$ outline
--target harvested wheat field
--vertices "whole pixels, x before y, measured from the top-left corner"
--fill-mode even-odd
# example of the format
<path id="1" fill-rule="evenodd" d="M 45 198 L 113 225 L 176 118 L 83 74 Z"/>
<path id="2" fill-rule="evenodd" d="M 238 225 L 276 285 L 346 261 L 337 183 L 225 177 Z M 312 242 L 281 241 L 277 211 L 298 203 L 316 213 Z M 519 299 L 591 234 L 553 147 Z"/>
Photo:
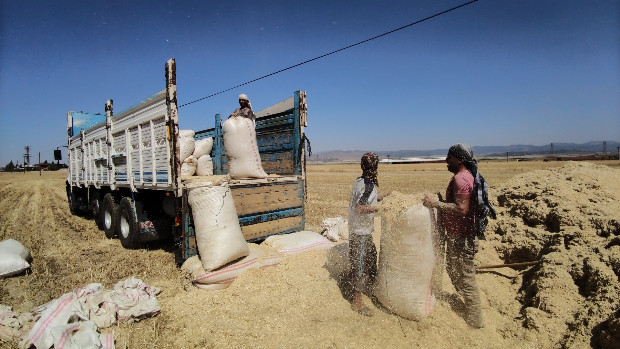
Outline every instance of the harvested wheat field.
<path id="1" fill-rule="evenodd" d="M 21 173 L 0 173 L 0 241 L 14 238 L 30 249 L 32 256 L 31 268 L 25 273 L 0 280 L 0 302 L 21 315 L 74 289 L 98 282 L 107 289 L 132 276 L 162 290 L 157 297 L 162 312 L 137 322 L 120 322 L 99 331 L 113 335 L 115 348 L 528 348 L 620 348 L 620 162 L 482 162 L 479 169 L 491 185 L 491 197 L 498 211 L 498 219 L 491 222 L 476 259 L 479 266 L 538 261 L 535 265 L 484 269 L 478 271 L 485 327 L 478 330 L 469 329 L 463 318 L 463 304 L 444 273 L 442 294 L 438 295 L 430 316 L 420 321 L 411 321 L 389 313 L 374 304 L 374 317 L 364 317 L 351 310 L 348 295 L 326 269 L 326 250 L 315 250 L 286 257 L 280 264 L 266 269 L 250 269 L 240 276 L 227 288 L 220 290 L 185 289 L 181 271 L 175 264 L 172 250 L 162 243 L 137 250 L 124 250 L 118 240 L 108 240 L 92 220 L 70 215 L 63 183 L 67 172 Z M 331 164 L 327 165 L 309 165 L 307 177 L 306 230 L 320 232 L 323 218 L 347 215 L 350 186 L 360 173 L 358 164 Z M 379 165 L 380 192 L 394 190 L 402 193 L 443 192 L 451 175 L 443 164 L 411 164 L 407 165 Z M 2 349 L 19 347 L 19 338 L 0 342 Z M 374 237 L 379 248 L 380 221 L 377 217 Z"/>

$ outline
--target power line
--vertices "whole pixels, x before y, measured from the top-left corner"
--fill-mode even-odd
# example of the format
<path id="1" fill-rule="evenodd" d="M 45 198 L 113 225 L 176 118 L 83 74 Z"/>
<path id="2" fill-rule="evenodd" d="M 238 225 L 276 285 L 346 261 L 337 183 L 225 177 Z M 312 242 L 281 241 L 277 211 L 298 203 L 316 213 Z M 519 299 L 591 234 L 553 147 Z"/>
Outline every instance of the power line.
<path id="1" fill-rule="evenodd" d="M 277 74 L 300 66 L 317 60 L 348 49 L 368 42 L 382 37 L 407 28 L 439 16 L 471 4 L 479 0 L 473 0 L 443 11 L 417 21 L 408 24 L 384 33 L 359 42 L 347 46 L 339 49 L 316 57 L 291 66 L 260 77 L 235 86 L 221 91 L 195 100 L 181 105 L 180 104 L 179 108 L 207 99 L 240 87 Z"/>

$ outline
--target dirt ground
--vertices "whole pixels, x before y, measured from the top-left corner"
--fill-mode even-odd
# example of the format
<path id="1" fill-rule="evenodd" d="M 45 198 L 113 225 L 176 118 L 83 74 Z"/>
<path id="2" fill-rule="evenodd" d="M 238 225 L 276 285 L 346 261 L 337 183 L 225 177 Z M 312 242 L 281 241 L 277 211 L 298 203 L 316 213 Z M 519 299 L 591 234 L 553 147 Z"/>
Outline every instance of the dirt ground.
<path id="1" fill-rule="evenodd" d="M 157 316 L 133 323 L 121 323 L 100 331 L 114 334 L 116 348 L 214 348 L 237 347 L 270 348 L 550 348 L 620 348 L 620 162 L 526 162 L 482 162 L 479 168 L 491 186 L 491 199 L 496 205 L 499 219 L 491 221 L 475 262 L 480 266 L 535 261 L 540 263 L 526 267 L 479 269 L 477 278 L 481 293 L 485 328 L 470 330 L 463 318 L 463 304 L 444 272 L 443 289 L 429 317 L 420 321 L 406 320 L 373 305 L 374 317 L 364 317 L 352 311 L 346 295 L 325 268 L 326 250 L 313 251 L 288 257 L 275 267 L 247 270 L 224 290 L 184 289 L 180 270 L 175 264 L 172 250 L 164 244 L 152 244 L 143 249 L 125 251 L 118 240 L 108 240 L 92 220 L 70 215 L 67 203 L 64 182 L 67 172 L 0 173 L 0 241 L 11 238 L 19 241 L 32 251 L 32 267 L 24 274 L 0 280 L 0 304 L 12 306 L 15 312 L 23 313 L 88 283 L 101 283 L 106 289 L 131 275 L 163 290 L 157 297 L 162 310 Z M 306 230 L 319 231 L 323 218 L 347 215 L 348 199 L 353 181 L 360 173 L 358 164 L 315 165 L 310 164 L 307 175 Z M 451 175 L 442 164 L 381 165 L 379 169 L 380 192 L 395 190 L 404 193 L 443 192 Z M 17 348 L 17 341 L 0 341 L 0 348 Z M 379 247 L 380 222 L 378 218 L 374 237 Z"/>

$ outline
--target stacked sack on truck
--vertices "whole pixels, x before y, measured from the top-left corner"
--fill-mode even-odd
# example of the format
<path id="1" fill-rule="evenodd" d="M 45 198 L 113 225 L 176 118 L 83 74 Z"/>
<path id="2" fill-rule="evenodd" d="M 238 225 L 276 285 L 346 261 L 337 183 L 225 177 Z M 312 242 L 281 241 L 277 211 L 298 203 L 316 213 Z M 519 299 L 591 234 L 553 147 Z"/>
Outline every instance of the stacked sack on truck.
<path id="1" fill-rule="evenodd" d="M 262 167 L 262 165 L 257 142 L 255 126 L 255 121 L 244 117 L 233 117 L 227 119 L 222 126 L 224 142 L 224 146 L 226 150 L 226 158 L 228 165 L 228 171 L 231 178 L 265 178 L 268 176 Z"/>
<path id="2" fill-rule="evenodd" d="M 213 142 L 213 138 L 210 137 L 198 140 L 194 140 L 195 132 L 192 130 L 180 130 L 179 133 L 180 158 L 182 159 L 181 172 L 181 176 L 192 176 L 194 175 L 203 176 L 213 175 L 213 164 L 210 154 L 212 150 Z"/>
<path id="3" fill-rule="evenodd" d="M 0 242 L 0 278 L 7 277 L 21 273 L 30 267 L 29 261 L 31 256 L 29 250 L 18 241 L 13 239 L 8 239 Z"/>

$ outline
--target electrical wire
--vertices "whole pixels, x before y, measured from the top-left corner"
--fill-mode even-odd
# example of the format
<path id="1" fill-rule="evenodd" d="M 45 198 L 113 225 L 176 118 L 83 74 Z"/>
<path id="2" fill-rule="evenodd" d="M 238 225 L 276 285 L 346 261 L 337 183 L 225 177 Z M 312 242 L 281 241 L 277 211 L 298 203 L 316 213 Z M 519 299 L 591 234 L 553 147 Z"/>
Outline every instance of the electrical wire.
<path id="1" fill-rule="evenodd" d="M 235 86 L 210 95 L 183 104 L 178 107 L 179 108 L 204 100 L 232 90 L 238 88 L 280 73 L 300 66 L 326 57 L 331 55 L 348 49 L 368 42 L 385 36 L 423 22 L 471 4 L 476 2 L 479 0 L 473 0 L 462 4 L 427 17 L 381 34 L 347 46 L 316 57 L 291 66 L 260 77 Z"/>

